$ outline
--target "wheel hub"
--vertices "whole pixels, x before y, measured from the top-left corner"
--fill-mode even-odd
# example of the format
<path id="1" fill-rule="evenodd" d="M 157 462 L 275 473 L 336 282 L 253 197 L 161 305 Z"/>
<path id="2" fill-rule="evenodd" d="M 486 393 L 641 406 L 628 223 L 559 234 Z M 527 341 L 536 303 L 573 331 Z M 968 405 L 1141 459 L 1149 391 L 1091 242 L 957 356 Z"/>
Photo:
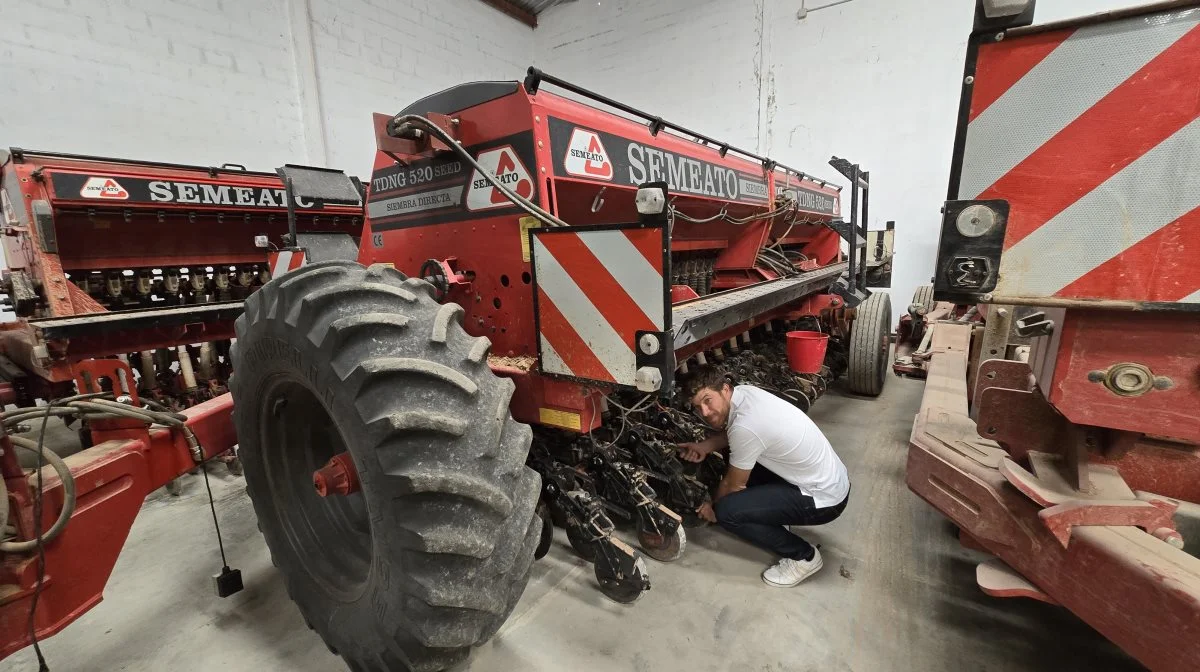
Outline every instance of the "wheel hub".
<path id="1" fill-rule="evenodd" d="M 321 468 L 313 473 L 313 484 L 318 496 L 327 497 L 337 495 L 348 495 L 358 492 L 360 488 L 357 471 L 348 452 L 343 452 L 333 457 Z"/>
<path id="2" fill-rule="evenodd" d="M 335 599 L 350 601 L 357 599 L 367 582 L 372 564 L 373 544 L 366 501 L 361 492 L 356 470 L 339 429 L 322 402 L 306 383 L 285 374 L 268 383 L 259 421 L 261 458 L 266 467 L 270 488 L 278 499 L 277 513 L 282 529 L 298 552 L 297 557 L 310 579 Z"/>

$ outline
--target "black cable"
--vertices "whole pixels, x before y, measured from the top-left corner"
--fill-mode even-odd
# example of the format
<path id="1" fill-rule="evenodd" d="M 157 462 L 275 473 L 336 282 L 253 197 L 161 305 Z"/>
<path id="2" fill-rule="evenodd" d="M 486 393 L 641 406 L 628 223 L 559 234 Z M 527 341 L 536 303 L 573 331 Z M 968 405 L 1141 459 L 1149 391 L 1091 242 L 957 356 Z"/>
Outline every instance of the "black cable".
<path id="1" fill-rule="evenodd" d="M 224 571 L 229 571 L 230 569 L 227 562 L 217 516 L 215 509 L 215 504 L 209 480 L 207 469 L 207 461 L 201 463 L 201 467 L 203 474 L 215 528 Z"/>
<path id="2" fill-rule="evenodd" d="M 470 165 L 479 171 L 480 175 L 492 184 L 494 188 L 523 210 L 549 226 L 569 226 L 567 223 L 545 210 L 528 199 L 521 196 L 499 181 L 499 178 L 486 169 L 456 140 L 427 118 L 417 115 L 407 115 L 401 114 L 394 117 L 389 125 L 394 128 L 405 124 L 423 126 L 425 131 L 438 138 Z"/>
<path id="3" fill-rule="evenodd" d="M 37 541 L 38 563 L 37 580 L 32 597 L 28 621 L 29 636 L 39 663 L 39 672 L 49 672 L 49 668 L 42 652 L 37 638 L 35 615 L 45 576 L 45 545 L 42 539 L 43 489 L 43 455 L 45 434 L 54 404 L 48 401 L 43 415 L 41 429 L 39 435 L 36 468 L 36 488 L 33 505 L 34 521 L 34 537 Z"/>

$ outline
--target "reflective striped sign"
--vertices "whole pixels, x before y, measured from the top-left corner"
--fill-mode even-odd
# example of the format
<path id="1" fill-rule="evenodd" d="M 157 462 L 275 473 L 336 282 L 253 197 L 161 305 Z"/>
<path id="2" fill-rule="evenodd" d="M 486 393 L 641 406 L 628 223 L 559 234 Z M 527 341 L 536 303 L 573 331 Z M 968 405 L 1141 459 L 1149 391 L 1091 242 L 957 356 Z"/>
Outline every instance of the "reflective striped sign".
<path id="1" fill-rule="evenodd" d="M 1200 137 L 1200 8 L 1192 8 L 1020 36 L 979 46 L 959 187 L 959 199 L 1005 199 L 1011 204 L 995 297 L 1047 297 L 1200 304 Z"/>
<path id="2" fill-rule="evenodd" d="M 530 230 L 542 372 L 624 385 L 635 385 L 637 331 L 665 331 L 669 306 L 666 296 L 663 229 L 659 227 L 606 227 L 602 228 L 543 228 Z"/>
<path id="3" fill-rule="evenodd" d="M 306 253 L 301 249 L 294 250 L 286 249 L 281 250 L 277 250 L 269 252 L 269 265 L 272 278 L 276 278 L 290 271 L 295 270 L 306 264 Z"/>

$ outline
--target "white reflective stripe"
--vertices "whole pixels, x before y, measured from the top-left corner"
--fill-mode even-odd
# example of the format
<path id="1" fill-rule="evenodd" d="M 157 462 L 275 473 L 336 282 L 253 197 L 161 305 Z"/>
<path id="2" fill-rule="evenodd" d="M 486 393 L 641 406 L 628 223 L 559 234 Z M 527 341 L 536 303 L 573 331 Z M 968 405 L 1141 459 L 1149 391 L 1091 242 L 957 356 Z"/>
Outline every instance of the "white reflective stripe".
<path id="1" fill-rule="evenodd" d="M 282 251 L 277 254 L 274 266 L 272 267 L 271 272 L 272 277 L 276 277 L 290 270 L 290 266 L 293 252 L 289 251 Z"/>
<path id="2" fill-rule="evenodd" d="M 1200 10 L 1170 14 L 1170 21 L 1160 17 L 1138 17 L 1080 28 L 1055 49 L 975 119 L 968 127 L 959 193 L 960 199 L 974 199 L 1195 26 L 1200 19 Z"/>
<path id="3" fill-rule="evenodd" d="M 541 344 L 542 369 L 544 372 L 555 373 L 566 375 L 575 375 L 572 371 L 546 338 L 539 335 Z"/>
<path id="4" fill-rule="evenodd" d="M 999 293 L 1008 296 L 1050 296 L 1200 205 L 1200 122 L 1200 117 L 1184 127 L 1003 253 L 1001 259 Z"/>
<path id="5" fill-rule="evenodd" d="M 641 309 L 653 321 L 656 331 L 663 331 L 665 311 L 663 277 L 640 252 L 622 231 L 595 231 L 577 233 L 580 239 Z"/>
<path id="6" fill-rule="evenodd" d="M 634 344 L 626 344 L 600 311 L 596 308 L 553 256 L 535 237 L 535 255 L 538 286 L 546 295 L 617 382 L 633 385 L 636 361 L 633 350 Z"/>
<path id="7" fill-rule="evenodd" d="M 1179 300 L 1180 303 L 1200 303 L 1200 290 L 1197 291 Z"/>

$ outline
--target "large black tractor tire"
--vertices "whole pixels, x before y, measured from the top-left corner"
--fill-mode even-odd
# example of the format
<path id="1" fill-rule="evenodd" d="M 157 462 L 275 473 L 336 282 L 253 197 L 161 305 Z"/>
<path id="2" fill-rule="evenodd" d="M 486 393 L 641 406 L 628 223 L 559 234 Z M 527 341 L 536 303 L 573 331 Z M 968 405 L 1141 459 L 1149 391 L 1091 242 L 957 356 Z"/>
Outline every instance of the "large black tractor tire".
<path id="1" fill-rule="evenodd" d="M 921 285 L 915 291 L 912 299 L 911 304 L 920 305 L 926 309 L 926 313 L 931 311 L 935 304 L 933 285 Z"/>
<path id="2" fill-rule="evenodd" d="M 247 489 L 272 556 L 304 619 L 354 671 L 442 670 L 465 660 L 471 648 L 493 637 L 524 591 L 542 524 L 535 511 L 540 489 L 539 476 L 524 465 L 533 433 L 510 417 L 513 381 L 496 377 L 487 366 L 488 339 L 471 337 L 461 329 L 462 308 L 454 304 L 440 305 L 432 299 L 430 286 L 379 264 L 368 268 L 347 261 L 312 264 L 269 282 L 245 301 L 245 314 L 238 319 L 231 390 Z M 362 488 L 354 494 L 318 497 L 313 484 L 313 472 L 348 449 Z"/>
<path id="3" fill-rule="evenodd" d="M 889 363 L 889 354 L 891 323 L 891 307 L 889 294 L 878 292 L 871 295 L 857 307 L 854 321 L 851 328 L 848 360 L 847 387 L 853 393 L 877 397 L 882 391 Z"/>

